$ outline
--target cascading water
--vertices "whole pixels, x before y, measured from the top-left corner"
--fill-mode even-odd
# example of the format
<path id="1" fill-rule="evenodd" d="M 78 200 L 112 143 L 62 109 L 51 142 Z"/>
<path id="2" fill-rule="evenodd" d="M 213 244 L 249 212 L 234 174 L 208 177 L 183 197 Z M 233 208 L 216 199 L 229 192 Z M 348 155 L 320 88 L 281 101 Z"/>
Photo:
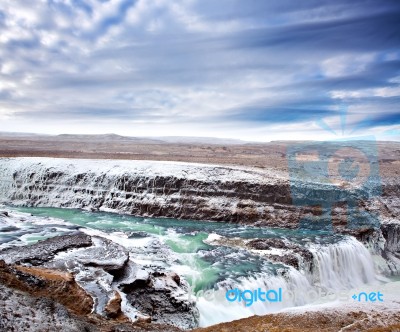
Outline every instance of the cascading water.
<path id="1" fill-rule="evenodd" d="M 19 210 L 34 214 L 25 217 L 25 221 L 14 225 L 15 231 L 0 232 L 2 247 L 30 243 L 48 237 L 70 232 L 76 224 L 86 232 L 106 237 L 121 244 L 129 249 L 137 263 L 144 264 L 161 265 L 180 274 L 190 283 L 193 293 L 188 295 L 197 299 L 197 306 L 200 312 L 200 325 L 205 326 L 257 314 L 259 315 L 313 302 L 317 298 L 306 295 L 311 291 L 318 292 L 321 288 L 335 291 L 348 290 L 376 281 L 373 261 L 367 249 L 354 238 L 337 235 L 331 237 L 311 230 L 309 234 L 299 233 L 295 230 L 249 227 L 234 224 L 168 219 L 137 218 L 133 216 L 65 209 L 33 208 L 23 208 Z M 212 175 L 216 181 L 232 181 L 263 182 L 257 175 L 239 171 L 219 171 L 211 168 L 204 172 L 202 167 L 197 169 L 165 164 L 142 163 L 133 167 L 129 162 L 121 162 L 120 166 L 102 161 L 81 161 L 75 164 L 70 161 L 41 158 L 4 159 L 0 164 L 0 201 L 21 206 L 44 206 L 78 208 L 99 208 L 104 211 L 131 212 L 133 207 L 140 205 L 146 213 L 154 206 L 165 207 L 166 203 L 172 211 L 182 211 L 178 184 L 181 178 L 209 181 Z M 273 262 L 245 248 L 210 244 L 205 240 L 213 233 L 225 238 L 246 240 L 264 238 L 278 238 L 290 241 L 312 252 L 312 259 L 300 265 L 299 269 L 277 262 Z M 269 289 L 282 289 L 283 302 L 256 302 L 246 307 L 243 302 L 228 302 L 225 297 L 225 291 L 234 288 L 242 290 Z M 158 252 L 148 252 L 144 245 L 148 239 L 157 241 L 164 246 L 163 256 Z M 215 210 L 215 206 L 231 208 L 228 203 L 222 205 L 218 197 L 211 197 L 207 203 Z M 161 174 L 166 182 L 156 184 Z M 136 174 L 134 179 L 128 177 L 129 172 Z M 56 222 L 48 217 L 58 218 Z M 200 192 L 202 187 L 195 187 Z"/>
<path id="2" fill-rule="evenodd" d="M 337 243 L 337 237 L 330 239 L 324 238 L 323 244 L 313 243 L 306 245 L 313 255 L 311 272 L 303 269 L 298 270 L 280 263 L 274 263 L 244 249 L 225 246 L 216 246 L 208 244 L 206 240 L 210 233 L 216 233 L 220 236 L 242 236 L 247 242 L 250 234 L 271 238 L 289 238 L 293 241 L 302 241 L 306 235 L 287 230 L 246 227 L 230 224 L 164 219 L 139 218 L 122 215 L 65 209 L 43 208 L 6 208 L 29 213 L 22 220 L 13 223 L 14 231 L 0 232 L 1 246 L 20 245 L 53 236 L 72 232 L 77 224 L 85 233 L 105 237 L 126 247 L 135 262 L 154 266 L 159 265 L 178 273 L 188 281 L 192 290 L 187 296 L 196 300 L 200 315 L 200 326 L 206 326 L 225 321 L 242 318 L 256 314 L 260 315 L 310 303 L 318 299 L 309 296 L 310 291 L 317 291 L 319 286 L 333 291 L 346 290 L 376 281 L 371 256 L 364 246 L 352 237 L 341 237 Z M 282 289 L 283 299 L 279 302 L 255 302 L 250 306 L 245 306 L 243 302 L 228 302 L 225 297 L 226 290 L 236 288 L 243 290 L 271 290 Z M 156 252 L 148 252 L 147 244 L 155 241 L 161 244 Z"/>
<path id="3" fill-rule="evenodd" d="M 363 284 L 374 282 L 376 279 L 372 257 L 366 248 L 358 241 L 352 237 L 348 237 L 345 241 L 327 246 L 318 247 L 314 245 L 310 247 L 314 257 L 314 273 L 313 277 L 314 281 L 327 288 L 335 290 L 339 290 L 353 288 L 357 287 Z"/>
<path id="4" fill-rule="evenodd" d="M 273 275 L 268 271 L 257 273 L 247 278 L 242 277 L 235 281 L 223 282 L 224 286 L 212 293 L 211 301 L 203 295 L 198 298 L 198 307 L 200 311 L 201 326 L 207 326 L 231 319 L 236 319 L 248 317 L 252 315 L 261 315 L 277 311 L 281 309 L 308 304 L 309 303 L 321 301 L 321 297 L 330 293 L 353 289 L 368 284 L 376 283 L 376 277 L 372 258 L 369 252 L 362 244 L 352 237 L 348 237 L 337 243 L 326 245 L 311 245 L 309 249 L 313 252 L 312 272 L 299 271 L 293 268 L 285 268 L 280 275 Z M 272 290 L 282 289 L 283 301 L 276 303 L 262 302 L 258 301 L 247 307 L 243 303 L 228 303 L 225 297 L 226 290 L 236 288 L 242 290 L 255 290 L 259 288 L 263 290 L 274 289 Z"/>

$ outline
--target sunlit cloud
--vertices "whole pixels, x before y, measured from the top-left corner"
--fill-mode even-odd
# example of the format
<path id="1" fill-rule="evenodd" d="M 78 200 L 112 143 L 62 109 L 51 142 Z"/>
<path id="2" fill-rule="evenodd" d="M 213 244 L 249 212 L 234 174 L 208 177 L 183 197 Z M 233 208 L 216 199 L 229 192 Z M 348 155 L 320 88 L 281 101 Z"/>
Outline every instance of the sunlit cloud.
<path id="1" fill-rule="evenodd" d="M 0 130 L 52 133 L 114 133 L 128 135 L 184 135 L 230 137 L 257 140 L 269 140 L 286 138 L 319 139 L 326 134 L 316 123 L 321 117 L 332 123 L 340 116 L 340 109 L 345 105 L 349 111 L 349 125 L 361 123 L 361 130 L 378 136 L 383 132 L 400 126 L 400 44 L 400 4 L 396 1 L 309 1 L 295 4 L 287 0 L 277 2 L 225 0 L 218 1 L 116 0 L 103 1 L 91 0 L 54 0 L 29 2 L 14 0 L 0 2 Z"/>

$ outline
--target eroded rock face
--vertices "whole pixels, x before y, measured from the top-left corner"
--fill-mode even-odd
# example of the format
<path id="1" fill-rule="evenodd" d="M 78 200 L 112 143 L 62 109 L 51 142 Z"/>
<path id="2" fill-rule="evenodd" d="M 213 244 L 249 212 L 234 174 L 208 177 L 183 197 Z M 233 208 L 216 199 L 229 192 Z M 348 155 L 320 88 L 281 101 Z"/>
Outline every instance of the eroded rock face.
<path id="1" fill-rule="evenodd" d="M 193 303 L 176 295 L 177 291 L 184 295 L 181 291 L 182 284 L 179 277 L 176 273 L 158 272 L 153 272 L 137 280 L 131 283 L 122 285 L 123 292 L 127 294 L 128 301 L 143 314 L 149 317 L 153 322 L 171 324 L 187 329 L 197 327 L 199 316 L 197 310 L 193 310 Z"/>
<path id="2" fill-rule="evenodd" d="M 385 246 L 385 251 L 391 252 L 398 255 L 399 259 L 400 257 L 400 222 L 396 223 L 392 222 L 394 223 L 385 223 L 381 225 L 381 230 L 384 237 L 386 241 Z"/>
<path id="3" fill-rule="evenodd" d="M 363 243 L 375 257 L 377 261 L 376 266 L 379 272 L 385 275 L 400 275 L 400 222 L 394 219 L 387 219 L 382 222 L 379 229 L 373 230 L 369 230 L 357 234 L 357 239 Z"/>
<path id="4" fill-rule="evenodd" d="M 0 283 L 0 331 L 66 331 L 70 332 L 93 331 L 97 330 L 95 326 L 87 322 L 77 319 L 62 305 L 46 297 L 36 297 L 16 291 Z"/>
<path id="5" fill-rule="evenodd" d="M 115 243 L 107 239 L 99 237 L 94 237 L 93 241 L 96 245 L 90 247 L 75 251 L 74 255 L 74 259 L 78 262 L 86 266 L 90 266 L 99 267 L 106 271 L 117 271 L 123 268 L 127 263 L 129 259 L 129 254 L 127 250 L 122 246 Z"/>
<path id="6" fill-rule="evenodd" d="M 155 164 L 150 162 L 118 161 L 117 165 L 110 161 L 92 161 L 88 163 L 76 159 L 72 164 L 68 159 L 62 160 L 25 158 L 1 160 L 0 167 L 4 178 L 9 177 L 10 182 L 0 183 L 0 200 L 31 206 L 71 207 L 113 211 L 145 216 L 252 223 L 261 222 L 266 225 L 274 225 L 287 214 L 287 205 L 291 203 L 289 185 L 283 180 L 268 173 L 255 170 L 229 167 L 204 165 L 200 166 L 187 164 Z M 287 219 L 287 227 L 295 227 L 295 223 Z"/>
<path id="7" fill-rule="evenodd" d="M 32 295 L 47 297 L 64 305 L 72 312 L 81 315 L 87 315 L 93 310 L 98 315 L 108 318 L 129 321 L 128 317 L 122 311 L 122 300 L 126 299 L 126 305 L 136 311 L 136 315 L 129 318 L 135 321 L 163 323 L 187 329 L 198 326 L 198 311 L 193 302 L 186 301 L 181 299 L 188 291 L 187 286 L 176 273 L 166 272 L 160 267 L 156 269 L 140 266 L 129 259 L 132 254 L 123 247 L 109 240 L 97 236 L 93 237 L 80 233 L 78 234 L 59 236 L 41 241 L 33 245 L 8 248 L 0 252 L 0 257 L 5 260 L 0 260 L 0 281 L 6 285 L 27 292 Z"/>
<path id="8" fill-rule="evenodd" d="M 93 300 L 76 282 L 72 274 L 59 271 L 35 267 L 28 267 L 17 265 L 7 265 L 4 261 L 0 261 L 0 280 L 2 284 L 28 293 L 35 296 L 40 296 L 49 298 L 62 304 L 75 313 L 81 315 L 86 315 L 92 312 Z"/>
<path id="9" fill-rule="evenodd" d="M 116 292 L 115 291 L 114 296 L 107 304 L 105 308 L 105 311 L 108 317 L 115 318 L 119 317 L 122 315 L 121 306 L 122 299 L 119 293 L 120 292 Z"/>
<path id="10" fill-rule="evenodd" d="M 280 263 L 293 267 L 298 270 L 303 270 L 307 272 L 311 272 L 313 267 L 313 254 L 305 248 L 288 240 L 284 240 L 276 238 L 265 238 L 249 240 L 238 238 L 229 238 L 219 237 L 208 242 L 213 245 L 217 245 L 243 248 L 258 254 L 264 258 L 273 262 Z"/>
<path id="11" fill-rule="evenodd" d="M 129 260 L 129 254 L 125 248 L 107 239 L 99 237 L 89 237 L 92 245 L 88 247 L 74 248 L 67 251 L 61 252 L 50 260 L 43 263 L 44 267 L 73 273 L 77 281 L 94 299 L 94 311 L 98 313 L 106 316 L 105 307 L 114 295 L 114 290 L 113 286 L 114 278 L 113 273 L 117 273 L 126 269 L 126 266 Z M 46 243 L 46 239 L 42 244 Z"/>
<path id="12" fill-rule="evenodd" d="M 36 297 L 8 287 L 0 283 L 0 331 L 49 331 L 72 332 L 128 332 L 132 331 L 139 332 L 176 332 L 183 331 L 173 326 L 156 324 L 133 323 L 104 318 L 95 314 L 83 315 L 78 315 L 73 313 L 63 305 L 46 297 Z"/>
<path id="13" fill-rule="evenodd" d="M 285 251 L 280 255 L 269 253 L 264 254 L 263 257 L 270 260 L 274 262 L 280 262 L 286 265 L 292 266 L 298 270 L 306 268 L 306 270 L 311 271 L 312 267 L 313 260 L 313 256 L 311 252 L 303 247 L 280 239 L 272 238 L 266 239 L 257 239 L 249 241 L 246 244 L 248 248 L 259 250 L 265 250 L 282 249 Z"/>
<path id="14" fill-rule="evenodd" d="M 268 238 L 264 239 L 257 239 L 247 242 L 247 245 L 251 248 L 259 250 L 267 250 L 275 248 L 284 249 L 288 247 L 288 243 L 287 245 L 283 240 L 275 238 Z"/>
<path id="15" fill-rule="evenodd" d="M 327 224 L 335 227 L 338 232 L 356 235 L 357 231 L 348 225 L 348 216 L 357 215 L 352 222 L 357 222 L 357 228 L 372 229 L 376 221 L 368 216 L 376 212 L 393 218 L 400 212 L 398 195 L 398 179 L 390 179 L 370 185 L 378 187 L 365 189 L 347 188 L 346 194 L 339 185 L 305 182 L 295 178 L 288 179 L 288 175 L 276 170 L 209 165 L 159 163 L 140 161 L 91 161 L 44 158 L 11 158 L 0 160 L 0 171 L 4 180 L 0 184 L 0 201 L 31 206 L 69 207 L 111 211 L 150 217 L 167 217 L 197 220 L 222 221 L 275 227 L 298 228 L 305 217 L 321 216 L 321 213 L 332 211 L 332 217 L 327 217 Z M 344 204 L 348 197 L 359 205 L 351 208 Z M 383 192 L 379 197 L 370 193 L 376 191 Z M 316 206 L 325 207 L 323 211 L 313 207 Z"/>
<path id="16" fill-rule="evenodd" d="M 385 260 L 390 271 L 391 275 L 400 275 L 400 223 L 398 222 L 384 223 L 381 226 L 381 231 L 382 235 L 385 240 L 384 248 L 381 252 L 381 255 Z"/>

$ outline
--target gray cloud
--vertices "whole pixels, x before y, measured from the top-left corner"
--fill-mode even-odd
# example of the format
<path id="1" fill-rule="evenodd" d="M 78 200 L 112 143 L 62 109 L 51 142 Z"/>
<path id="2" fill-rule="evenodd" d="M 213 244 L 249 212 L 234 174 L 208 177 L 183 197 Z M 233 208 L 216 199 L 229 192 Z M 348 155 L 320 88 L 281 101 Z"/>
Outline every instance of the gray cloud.
<path id="1" fill-rule="evenodd" d="M 46 132 L 48 126 L 61 132 L 75 129 L 62 126 L 63 120 L 110 120 L 114 125 L 108 131 L 120 132 L 118 124 L 128 120 L 142 121 L 144 134 L 154 124 L 165 123 L 175 134 L 179 134 L 179 122 L 193 128 L 195 135 L 209 134 L 210 123 L 221 125 L 215 131 L 220 134 L 225 126 L 241 128 L 250 123 L 248 136 L 258 128 L 271 128 L 272 133 L 277 125 L 289 123 L 302 132 L 311 122 L 323 117 L 334 118 L 343 104 L 348 105 L 350 117 L 354 113 L 354 121 L 362 121 L 362 115 L 371 116 L 377 121 L 363 124 L 366 130 L 380 126 L 389 127 L 399 124 L 400 66 L 400 4 L 396 1 L 306 1 L 295 4 L 291 1 L 192 1 L 141 0 L 135 1 L 114 0 L 106 2 L 77 0 L 68 2 L 27 3 L 17 0 L 0 4 L 0 116 L 4 119 L 2 130 L 9 130 L 11 125 L 27 124 L 40 117 L 46 125 L 37 127 Z"/>

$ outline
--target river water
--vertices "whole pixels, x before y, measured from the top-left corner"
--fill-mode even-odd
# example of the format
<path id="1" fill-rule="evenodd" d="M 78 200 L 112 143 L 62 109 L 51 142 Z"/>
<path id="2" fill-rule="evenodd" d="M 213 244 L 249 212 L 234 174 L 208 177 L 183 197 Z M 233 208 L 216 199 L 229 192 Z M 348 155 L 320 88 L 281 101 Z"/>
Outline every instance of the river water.
<path id="1" fill-rule="evenodd" d="M 368 251 L 360 242 L 350 237 L 326 233 L 316 230 L 311 231 L 246 226 L 228 223 L 182 220 L 159 218 L 143 218 L 126 215 L 102 212 L 92 212 L 74 209 L 35 207 L 12 207 L 8 206 L 3 208 L 19 216 L 10 224 L 0 224 L 0 248 L 29 244 L 54 236 L 72 233 L 80 230 L 89 234 L 106 237 L 127 248 L 132 261 L 155 269 L 159 267 L 177 272 L 190 284 L 191 292 L 187 295 L 195 300 L 200 313 L 200 325 L 204 326 L 249 316 L 255 314 L 265 314 L 296 306 L 329 301 L 338 301 L 337 297 L 329 298 L 321 290 L 329 289 L 333 293 L 349 294 L 359 287 L 381 284 L 383 279 L 375 272 L 372 258 Z M 263 258 L 261 253 L 247 248 L 243 245 L 247 240 L 265 238 L 280 239 L 309 250 L 313 258 L 296 269 L 290 266 Z M 242 290 L 269 289 L 277 290 L 281 289 L 283 293 L 283 301 L 271 302 L 254 302 L 250 307 L 241 302 L 229 302 L 225 297 L 226 290 L 235 288 Z M 285 254 L 285 249 L 273 249 L 268 253 L 279 255 Z M 148 244 L 155 242 L 159 243 L 158 250 Z M 347 297 L 341 301 L 350 301 Z"/>

